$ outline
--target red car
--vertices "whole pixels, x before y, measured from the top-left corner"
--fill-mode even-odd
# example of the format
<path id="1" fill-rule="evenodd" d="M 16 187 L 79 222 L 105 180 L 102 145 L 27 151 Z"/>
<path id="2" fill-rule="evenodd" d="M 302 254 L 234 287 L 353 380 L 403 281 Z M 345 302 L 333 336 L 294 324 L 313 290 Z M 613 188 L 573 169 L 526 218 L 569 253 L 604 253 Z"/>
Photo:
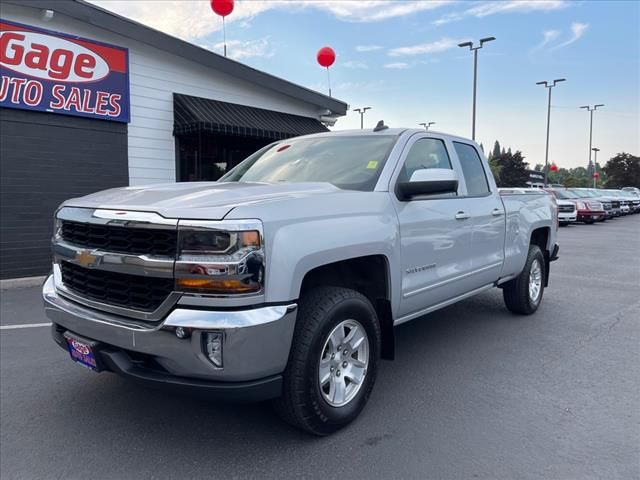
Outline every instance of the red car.
<path id="1" fill-rule="evenodd" d="M 553 194 L 558 199 L 567 200 L 575 203 L 577 210 L 577 221 L 592 224 L 606 218 L 606 213 L 602 204 L 602 203 L 593 198 L 588 197 L 586 198 L 579 195 L 575 192 L 564 189 L 544 189 Z"/>

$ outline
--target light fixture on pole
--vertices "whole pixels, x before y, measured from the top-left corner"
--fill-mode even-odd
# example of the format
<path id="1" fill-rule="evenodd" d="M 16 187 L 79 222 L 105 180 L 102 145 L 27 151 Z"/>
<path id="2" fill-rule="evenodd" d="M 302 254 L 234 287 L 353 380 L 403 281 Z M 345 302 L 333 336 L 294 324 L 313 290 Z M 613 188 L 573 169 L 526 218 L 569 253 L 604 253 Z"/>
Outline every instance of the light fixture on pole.
<path id="1" fill-rule="evenodd" d="M 551 95 L 552 89 L 558 83 L 566 81 L 566 79 L 562 78 L 560 79 L 554 79 L 552 84 L 546 81 L 537 82 L 536 85 L 542 85 L 548 89 L 548 99 L 547 118 L 546 141 L 545 161 L 544 176 L 544 185 L 547 186 L 548 174 L 548 165 L 549 143 L 550 121 L 550 117 Z"/>
<path id="2" fill-rule="evenodd" d="M 595 147 L 591 149 L 594 153 L 594 163 L 593 184 L 593 188 L 596 188 L 596 184 L 597 180 L 599 177 L 599 172 L 597 172 L 597 154 L 600 150 L 599 148 Z"/>
<path id="3" fill-rule="evenodd" d="M 373 107 L 362 107 L 364 108 L 360 108 L 354 109 L 354 112 L 358 112 L 360 115 L 360 119 L 361 129 L 363 129 L 363 118 L 366 111 L 372 108 Z"/>
<path id="4" fill-rule="evenodd" d="M 419 125 L 424 126 L 425 130 L 427 130 L 428 131 L 430 126 L 436 124 L 436 122 L 427 122 L 429 123 L 424 122 L 423 123 L 419 123 Z"/>
<path id="5" fill-rule="evenodd" d="M 584 109 L 590 112 L 590 118 L 589 141 L 589 154 L 588 173 L 591 174 L 593 165 L 591 160 L 592 142 L 592 138 L 593 116 L 593 112 L 599 107 L 604 107 L 604 104 L 597 104 L 593 106 L 586 105 L 579 108 Z"/>
<path id="6" fill-rule="evenodd" d="M 478 50 L 482 48 L 484 43 L 486 43 L 494 40 L 497 38 L 493 37 L 487 37 L 480 39 L 479 46 L 475 47 L 473 46 L 473 42 L 464 42 L 457 45 L 462 48 L 467 47 L 473 52 L 474 56 L 474 63 L 473 86 L 473 96 L 472 119 L 472 139 L 475 140 L 476 120 L 476 102 L 477 80 L 477 66 Z"/>

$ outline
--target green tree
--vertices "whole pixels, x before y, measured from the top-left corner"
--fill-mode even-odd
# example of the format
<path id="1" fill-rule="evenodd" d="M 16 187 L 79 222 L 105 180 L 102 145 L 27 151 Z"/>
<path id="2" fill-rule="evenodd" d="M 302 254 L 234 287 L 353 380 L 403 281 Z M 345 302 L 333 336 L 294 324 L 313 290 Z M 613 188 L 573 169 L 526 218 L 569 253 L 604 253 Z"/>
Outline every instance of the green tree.
<path id="1" fill-rule="evenodd" d="M 489 158 L 495 158 L 500 156 L 501 152 L 500 145 L 497 139 L 494 144 L 494 145 L 493 149 Z"/>
<path id="2" fill-rule="evenodd" d="M 542 172 L 544 167 L 542 164 L 536 164 L 534 168 L 534 170 L 538 172 Z"/>
<path id="3" fill-rule="evenodd" d="M 490 168 L 491 170 L 497 185 L 500 185 L 499 181 L 502 168 L 498 163 L 496 159 L 491 158 L 489 161 Z"/>
<path id="4" fill-rule="evenodd" d="M 605 186 L 608 188 L 621 188 L 627 186 L 640 186 L 640 157 L 628 153 L 622 152 L 611 158 L 601 170 L 607 175 Z"/>
<path id="5" fill-rule="evenodd" d="M 493 159 L 499 168 L 499 175 L 497 182 L 499 187 L 527 187 L 526 183 L 529 179 L 529 175 L 527 171 L 528 163 L 524 161 L 524 157 L 520 151 L 516 151 L 515 153 L 503 153 L 498 157 Z"/>

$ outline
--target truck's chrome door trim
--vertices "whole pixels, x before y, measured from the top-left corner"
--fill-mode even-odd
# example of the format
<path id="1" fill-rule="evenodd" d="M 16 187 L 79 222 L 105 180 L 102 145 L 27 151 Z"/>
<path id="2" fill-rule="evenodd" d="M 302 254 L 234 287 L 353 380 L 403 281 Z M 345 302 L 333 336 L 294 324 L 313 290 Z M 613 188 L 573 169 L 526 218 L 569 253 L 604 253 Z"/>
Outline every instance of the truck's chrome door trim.
<path id="1" fill-rule="evenodd" d="M 445 301 L 410 314 L 408 314 L 399 318 L 394 321 L 394 326 L 396 326 L 432 312 L 458 302 L 494 287 L 494 283 L 491 283 L 461 295 L 457 296 Z"/>
<path id="2" fill-rule="evenodd" d="M 496 263 L 480 268 L 452 278 L 423 287 L 422 288 L 410 291 L 403 294 L 403 299 L 429 290 L 443 286 L 447 284 L 491 269 L 502 265 L 503 262 L 496 262 Z"/>

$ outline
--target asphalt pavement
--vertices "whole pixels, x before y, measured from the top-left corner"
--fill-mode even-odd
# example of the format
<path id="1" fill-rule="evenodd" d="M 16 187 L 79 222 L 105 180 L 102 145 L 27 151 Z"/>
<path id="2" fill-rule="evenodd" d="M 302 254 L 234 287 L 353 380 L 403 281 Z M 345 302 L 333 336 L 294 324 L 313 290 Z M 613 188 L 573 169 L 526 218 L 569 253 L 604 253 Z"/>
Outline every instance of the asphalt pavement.
<path id="1" fill-rule="evenodd" d="M 255 405 L 219 404 L 201 395 L 189 395 L 141 385 L 109 373 L 95 374 L 73 363 L 52 341 L 47 326 L 0 330 L 0 477 L 4 479 L 278 478 L 493 479 L 640 479 L 640 214 L 593 225 L 574 225 L 560 229 L 560 260 L 552 265 L 551 282 L 538 312 L 529 318 L 511 315 L 503 305 L 501 291 L 496 289 L 397 328 L 397 359 L 383 362 L 371 400 L 357 422 L 328 438 L 313 438 L 280 422 L 267 403 Z M 45 323 L 38 288 L 1 291 L 1 326 Z"/>

